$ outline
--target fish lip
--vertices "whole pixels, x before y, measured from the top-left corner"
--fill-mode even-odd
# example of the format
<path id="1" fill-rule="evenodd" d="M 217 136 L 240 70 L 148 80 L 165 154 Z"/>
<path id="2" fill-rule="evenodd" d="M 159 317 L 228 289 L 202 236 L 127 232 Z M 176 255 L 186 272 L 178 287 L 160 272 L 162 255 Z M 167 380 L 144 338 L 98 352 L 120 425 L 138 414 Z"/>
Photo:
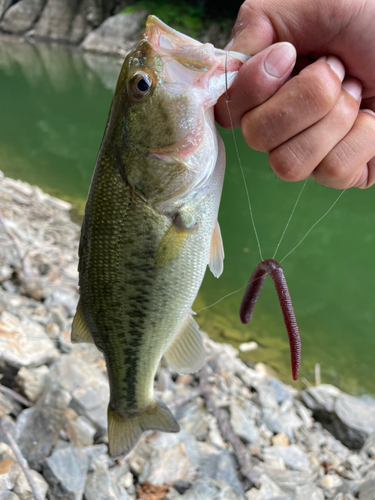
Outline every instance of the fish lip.
<path id="1" fill-rule="evenodd" d="M 212 44 L 200 42 L 188 36 L 177 31 L 166 24 L 153 14 L 147 17 L 144 39 L 147 40 L 157 53 L 163 53 L 172 57 L 185 66 L 198 71 L 207 71 L 214 66 L 225 66 L 228 73 L 237 72 L 239 69 L 251 56 L 244 54 L 215 48 Z"/>

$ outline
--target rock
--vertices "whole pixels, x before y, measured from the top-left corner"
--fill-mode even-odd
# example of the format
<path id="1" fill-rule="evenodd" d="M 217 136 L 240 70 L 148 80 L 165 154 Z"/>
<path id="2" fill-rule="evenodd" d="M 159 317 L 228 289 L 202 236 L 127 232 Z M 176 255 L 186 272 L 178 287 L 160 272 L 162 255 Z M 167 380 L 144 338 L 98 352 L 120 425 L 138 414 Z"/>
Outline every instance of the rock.
<path id="1" fill-rule="evenodd" d="M 272 481 L 278 485 L 280 489 L 286 493 L 289 496 L 293 498 L 297 496 L 296 493 L 298 487 L 314 487 L 313 479 L 311 474 L 304 472 L 295 471 L 287 470 L 283 470 L 272 468 L 264 464 L 254 467 L 254 471 L 260 474 L 265 473 Z M 310 496 L 305 496 L 307 497 L 301 498 L 301 500 L 306 500 Z M 296 500 L 300 500 L 299 498 Z"/>
<path id="2" fill-rule="evenodd" d="M 13 491 L 17 494 L 20 500 L 28 500 L 33 499 L 33 496 L 31 488 L 23 472 L 21 472 L 17 478 Z M 38 492 L 40 496 L 43 500 L 46 498 L 46 494 L 48 489 L 48 484 L 40 474 L 34 470 L 30 469 L 29 473 Z"/>
<path id="3" fill-rule="evenodd" d="M 44 461 L 43 468 L 43 473 L 49 484 L 51 489 L 51 493 L 56 499 L 67 500 L 81 500 L 84 491 L 87 471 L 88 460 L 85 454 L 69 445 L 62 449 L 57 449 Z"/>
<path id="4" fill-rule="evenodd" d="M 11 490 L 14 486 L 21 469 L 18 463 L 15 458 L 14 454 L 10 447 L 6 444 L 0 441 L 0 492 Z"/>
<path id="5" fill-rule="evenodd" d="M 53 446 L 57 443 L 59 436 L 59 431 L 63 428 L 66 423 L 66 417 L 62 411 L 53 408 L 36 406 L 25 410 L 18 416 L 16 427 L 16 439 L 23 454 L 32 469 L 39 470 L 43 461 L 51 452 Z"/>
<path id="6" fill-rule="evenodd" d="M 358 495 L 359 500 L 375 500 L 375 468 L 371 468 L 367 473 L 359 487 L 359 497 Z"/>
<path id="7" fill-rule="evenodd" d="M 53 344 L 41 326 L 34 322 L 20 319 L 5 311 L 0 314 L 0 360 L 6 364 L 16 368 L 26 367 L 31 368 L 37 367 L 44 364 L 49 364 L 57 358 L 58 353 Z"/>
<path id="8" fill-rule="evenodd" d="M 267 408 L 263 410 L 263 420 L 265 424 L 269 430 L 276 434 L 281 433 L 286 434 L 292 441 L 294 438 L 294 431 L 299 429 L 303 424 L 302 420 L 297 416 L 293 408 L 291 408 L 286 412 L 281 412 L 275 411 Z"/>
<path id="9" fill-rule="evenodd" d="M 45 4 L 45 0 L 21 0 L 9 8 L 5 14 L 1 22 L 0 27 L 3 31 L 13 33 L 23 33 L 32 28 L 34 23 L 40 14 Z"/>
<path id="10" fill-rule="evenodd" d="M 199 465 L 201 461 L 201 454 L 199 450 L 196 442 L 192 434 L 187 431 L 183 429 L 178 433 L 157 433 L 156 437 L 149 442 L 151 447 L 156 450 L 167 450 L 177 446 L 182 446 L 187 457 L 195 464 Z"/>
<path id="11" fill-rule="evenodd" d="M 92 472 L 100 468 L 113 467 L 115 464 L 108 454 L 108 447 L 104 444 L 99 444 L 97 445 L 93 445 L 87 446 L 81 449 L 82 453 L 84 453 L 88 460 L 88 471 Z"/>
<path id="12" fill-rule="evenodd" d="M 362 451 L 366 453 L 372 458 L 374 458 L 375 456 L 375 432 L 368 436 L 363 446 Z"/>
<path id="13" fill-rule="evenodd" d="M 269 500 L 277 498 L 288 498 L 288 495 L 281 490 L 278 485 L 271 480 L 266 474 L 261 474 L 260 479 L 259 477 L 259 482 L 261 486 L 259 490 L 255 488 L 253 488 L 247 492 L 245 496 L 247 500 Z"/>
<path id="14" fill-rule="evenodd" d="M 286 466 L 290 469 L 305 472 L 311 472 L 309 461 L 307 455 L 303 452 L 295 445 L 289 446 L 276 446 L 268 447 L 263 449 L 263 453 L 266 459 L 268 458 L 277 457 L 282 458 L 284 461 Z"/>
<path id="15" fill-rule="evenodd" d="M 312 484 L 308 482 L 308 484 L 297 486 L 295 490 L 295 496 L 296 500 L 307 500 L 305 499 L 314 500 L 324 500 L 325 497 L 323 491 Z"/>
<path id="16" fill-rule="evenodd" d="M 139 478 L 140 483 L 148 482 L 155 485 L 171 484 L 172 485 L 181 480 L 193 481 L 196 477 L 197 471 L 197 465 L 187 457 L 185 449 L 183 445 L 177 445 L 177 446 L 164 450 L 155 450 L 151 456 L 150 460 L 146 462 Z"/>
<path id="17" fill-rule="evenodd" d="M 258 344 L 254 341 L 249 341 L 251 342 L 241 343 L 239 346 L 239 350 L 242 352 L 250 352 L 259 348 Z"/>
<path id="18" fill-rule="evenodd" d="M 7 396 L 1 392 L 0 393 L 0 416 L 7 415 L 11 414 L 9 413 L 14 413 L 16 409 L 16 405 L 14 401 L 10 399 L 11 398 Z"/>
<path id="19" fill-rule="evenodd" d="M 80 46 L 85 50 L 109 54 L 116 54 L 125 57 L 131 48 L 132 49 L 142 36 L 142 28 L 140 27 L 146 18 L 147 14 L 145 11 L 141 11 L 127 14 L 118 14 L 108 18 L 95 30 L 88 34 Z"/>
<path id="20" fill-rule="evenodd" d="M 202 462 L 198 474 L 198 478 L 210 478 L 232 487 L 240 496 L 243 492 L 242 486 L 237 476 L 237 473 L 231 456 L 228 451 L 224 450 L 208 456 Z"/>
<path id="21" fill-rule="evenodd" d="M 246 443 L 252 443 L 256 441 L 259 437 L 259 433 L 256 426 L 254 421 L 250 420 L 245 413 L 239 406 L 234 403 L 232 403 L 230 407 L 230 422 L 232 427 L 235 431 L 238 436 Z"/>
<path id="22" fill-rule="evenodd" d="M 0 20 L 3 17 L 4 13 L 5 13 L 12 2 L 12 0 L 0 0 Z"/>
<path id="23" fill-rule="evenodd" d="M 75 420 L 69 420 L 67 427 L 67 433 L 69 440 L 74 446 L 79 447 L 89 446 L 93 444 L 94 437 L 96 432 L 96 429 L 86 417 L 82 416 L 78 416 Z"/>
<path id="24" fill-rule="evenodd" d="M 8 491 L 6 492 L 0 492 L 0 500 L 20 500 L 20 499 L 15 493 Z"/>
<path id="25" fill-rule="evenodd" d="M 122 487 L 117 485 L 113 483 L 109 474 L 106 470 L 100 470 L 95 472 L 88 474 L 86 482 L 84 494 L 85 494 L 85 500 L 127 500 L 128 495 Z"/>
<path id="26" fill-rule="evenodd" d="M 357 398 L 348 395 L 329 385 L 320 385 L 320 386 L 307 389 L 302 392 L 301 396 L 304 402 L 314 413 L 314 417 L 321 422 L 327 428 L 343 443 L 348 447 L 354 449 L 359 449 L 364 445 L 365 441 L 375 430 L 375 407 Z"/>
<path id="27" fill-rule="evenodd" d="M 17 374 L 16 381 L 18 386 L 26 397 L 28 399 L 31 401 L 35 401 L 40 395 L 45 388 L 50 382 L 50 376 L 49 369 L 44 365 L 37 368 L 29 369 L 23 367 L 19 370 Z"/>
<path id="28" fill-rule="evenodd" d="M 179 423 L 181 428 L 192 434 L 197 440 L 204 440 L 207 435 L 208 429 L 207 419 L 207 415 L 204 401 L 202 398 L 198 398 L 180 408 L 176 411 L 175 416 Z"/>
<path id="29" fill-rule="evenodd" d="M 35 37 L 59 41 L 66 41 L 69 37 L 70 28 L 74 18 L 76 4 L 73 0 L 48 0 L 36 25 L 34 33 Z"/>
<path id="30" fill-rule="evenodd" d="M 229 487 L 211 479 L 199 479 L 194 482 L 193 486 L 184 493 L 180 498 L 180 500 L 198 500 L 202 499 L 209 500 L 242 500 L 243 496 L 237 493 L 233 488 Z"/>
<path id="31" fill-rule="evenodd" d="M 59 380 L 65 389 L 70 392 L 72 399 L 71 406 L 79 415 L 83 415 L 87 417 L 101 433 L 105 433 L 107 426 L 107 407 L 109 399 L 109 393 L 108 380 L 103 374 L 95 365 L 87 363 L 81 359 L 78 361 L 74 355 L 68 355 L 60 358 L 50 369 L 51 375 Z"/>
<path id="32" fill-rule="evenodd" d="M 272 437 L 271 441 L 274 446 L 289 446 L 289 439 L 287 435 L 282 433 L 279 433 Z"/>

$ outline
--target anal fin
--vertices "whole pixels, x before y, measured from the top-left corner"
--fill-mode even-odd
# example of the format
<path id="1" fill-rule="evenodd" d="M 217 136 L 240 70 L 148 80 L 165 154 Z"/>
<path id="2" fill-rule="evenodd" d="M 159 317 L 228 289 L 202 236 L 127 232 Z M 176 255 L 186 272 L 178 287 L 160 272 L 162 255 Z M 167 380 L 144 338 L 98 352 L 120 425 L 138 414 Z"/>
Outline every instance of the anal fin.
<path id="1" fill-rule="evenodd" d="M 218 278 L 222 274 L 223 270 L 224 251 L 222 238 L 220 228 L 218 221 L 216 221 L 215 227 L 212 235 L 210 251 L 209 256 L 209 260 L 208 264 L 211 271 L 216 278 Z"/>
<path id="2" fill-rule="evenodd" d="M 193 373 L 199 370 L 203 365 L 205 361 L 205 355 L 202 338 L 199 329 L 198 325 L 193 318 L 191 313 L 189 313 L 177 337 L 167 351 L 166 350 L 165 356 L 169 365 L 179 373 Z"/>
<path id="3" fill-rule="evenodd" d="M 123 416 L 113 411 L 109 405 L 108 410 L 108 436 L 110 456 L 114 459 L 118 459 L 129 454 L 134 448 L 141 437 L 143 432 L 147 430 L 155 430 L 167 432 L 178 432 L 180 427 L 170 411 L 162 401 L 156 399 L 154 404 L 144 410 L 137 415 L 130 417 Z"/>
<path id="4" fill-rule="evenodd" d="M 94 343 L 85 321 L 83 315 L 82 309 L 81 300 L 79 300 L 76 312 L 73 321 L 72 326 L 71 339 L 72 343 L 82 343 L 80 342 L 89 343 Z"/>

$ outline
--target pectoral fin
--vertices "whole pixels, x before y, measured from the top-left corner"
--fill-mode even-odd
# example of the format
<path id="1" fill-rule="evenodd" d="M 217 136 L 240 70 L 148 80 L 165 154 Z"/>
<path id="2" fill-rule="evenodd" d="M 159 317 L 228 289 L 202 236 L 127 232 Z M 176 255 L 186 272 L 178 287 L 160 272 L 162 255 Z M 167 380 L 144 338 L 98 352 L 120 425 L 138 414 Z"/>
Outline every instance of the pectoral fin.
<path id="1" fill-rule="evenodd" d="M 166 233 L 163 237 L 161 241 L 155 258 L 155 264 L 162 266 L 166 265 L 173 261 L 177 257 L 181 251 L 183 246 L 186 241 L 191 230 L 191 228 L 187 228 L 179 215 L 176 218 Z"/>
<path id="2" fill-rule="evenodd" d="M 211 271 L 216 278 L 218 278 L 222 274 L 223 270 L 224 251 L 222 238 L 220 228 L 218 221 L 216 221 L 215 227 L 212 235 L 210 251 L 209 256 L 209 260 L 208 264 Z"/>
<path id="3" fill-rule="evenodd" d="M 203 365 L 205 361 L 205 355 L 202 338 L 199 329 L 198 325 L 193 318 L 190 312 L 176 339 L 166 352 L 165 356 L 169 365 L 179 373 L 193 373 L 199 370 Z"/>
<path id="4" fill-rule="evenodd" d="M 83 316 L 82 309 L 81 301 L 79 301 L 77 307 L 76 313 L 73 320 L 72 326 L 71 339 L 72 343 L 79 343 L 83 342 L 88 343 L 93 343 L 93 340 L 87 326 Z"/>

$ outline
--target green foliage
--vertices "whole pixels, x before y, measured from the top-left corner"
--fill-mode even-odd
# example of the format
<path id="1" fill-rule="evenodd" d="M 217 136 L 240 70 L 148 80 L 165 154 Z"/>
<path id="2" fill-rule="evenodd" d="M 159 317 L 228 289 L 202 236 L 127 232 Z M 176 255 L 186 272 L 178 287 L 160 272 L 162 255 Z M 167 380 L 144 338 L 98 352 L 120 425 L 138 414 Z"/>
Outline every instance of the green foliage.
<path id="1" fill-rule="evenodd" d="M 205 13 L 205 9 L 204 6 L 194 4 L 190 2 L 186 2 L 182 0 L 176 0 L 173 2 L 162 0 L 140 0 L 133 4 L 128 6 L 121 11 L 121 13 L 131 13 L 142 10 L 146 10 L 160 18 L 162 21 L 176 29 L 193 37 L 196 37 L 203 27 L 203 21 Z"/>

